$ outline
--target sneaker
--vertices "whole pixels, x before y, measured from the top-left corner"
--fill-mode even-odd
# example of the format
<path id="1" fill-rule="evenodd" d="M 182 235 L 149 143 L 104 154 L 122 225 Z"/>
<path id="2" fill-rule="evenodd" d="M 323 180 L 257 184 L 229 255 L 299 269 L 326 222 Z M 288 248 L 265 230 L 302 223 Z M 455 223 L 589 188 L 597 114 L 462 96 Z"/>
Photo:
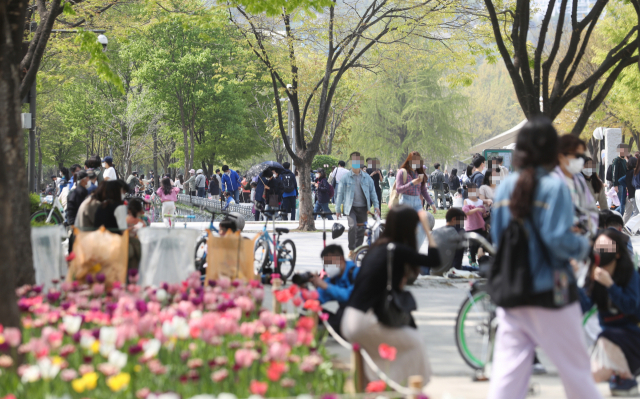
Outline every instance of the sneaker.
<path id="1" fill-rule="evenodd" d="M 533 374 L 536 375 L 547 374 L 547 371 L 545 367 L 542 363 L 535 363 L 533 366 Z"/>
<path id="2" fill-rule="evenodd" d="M 609 384 L 612 396 L 619 397 L 629 397 L 638 395 L 638 385 L 635 379 L 623 379 L 617 376 L 615 376 L 610 379 Z"/>

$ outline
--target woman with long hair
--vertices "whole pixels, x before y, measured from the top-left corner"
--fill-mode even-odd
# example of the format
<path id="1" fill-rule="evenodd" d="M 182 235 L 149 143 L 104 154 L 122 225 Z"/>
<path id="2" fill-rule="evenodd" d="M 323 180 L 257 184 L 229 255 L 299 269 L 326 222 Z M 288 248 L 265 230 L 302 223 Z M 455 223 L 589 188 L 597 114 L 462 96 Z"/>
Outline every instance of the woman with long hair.
<path id="1" fill-rule="evenodd" d="M 331 185 L 330 185 L 327 180 L 325 171 L 322 167 L 316 170 L 315 178 L 315 182 L 314 184 L 317 190 L 317 196 L 316 201 L 313 212 L 315 213 L 326 212 L 331 212 L 329 208 L 329 203 L 332 197 L 331 193 L 332 189 Z M 328 220 L 333 220 L 332 216 L 328 214 Z M 317 215 L 314 219 L 318 219 Z"/>
<path id="2" fill-rule="evenodd" d="M 596 382 L 609 381 L 612 396 L 632 396 L 638 393 L 635 375 L 640 369 L 640 329 L 637 324 L 640 317 L 640 278 L 627 248 L 628 237 L 614 229 L 607 229 L 602 231 L 595 241 L 593 250 L 598 254 L 599 264 L 592 265 L 585 281 L 584 288 L 580 290 L 581 304 L 585 312 L 595 305 L 598 310 L 599 322 L 602 330 L 597 339 L 591 357 L 591 369 Z"/>
<path id="3" fill-rule="evenodd" d="M 421 375 L 425 384 L 429 382 L 431 371 L 424 347 L 423 340 L 412 317 L 408 317 L 405 324 L 398 326 L 389 326 L 385 314 L 386 289 L 388 280 L 388 244 L 392 243 L 396 246 L 392 253 L 391 274 L 391 285 L 394 295 L 403 298 L 403 303 L 416 303 L 409 291 L 405 291 L 405 287 L 413 282 L 418 276 L 420 267 L 435 267 L 440 264 L 440 256 L 430 231 L 426 213 L 423 209 L 418 212 L 408 206 L 399 205 L 391 210 L 387 216 L 386 226 L 379 239 L 375 241 L 362 261 L 362 265 L 355 280 L 353 290 L 345 309 L 341 324 L 341 332 L 348 341 L 359 344 L 373 360 L 393 380 L 405 385 L 410 375 Z M 419 254 L 416 242 L 416 232 L 418 224 L 422 225 L 429 238 L 430 247 L 427 255 Z M 392 366 L 379 355 L 378 346 L 383 343 L 395 347 L 397 354 Z M 366 366 L 365 373 L 369 380 L 379 379 L 370 368 Z M 408 313 L 412 309 L 402 309 Z"/>
<path id="4" fill-rule="evenodd" d="M 569 261 L 586 259 L 590 251 L 589 239 L 573 233 L 574 222 L 573 218 L 574 210 L 571 194 L 566 184 L 553 173 L 558 160 L 558 136 L 550 120 L 539 115 L 531 119 L 523 126 L 517 137 L 514 164 L 518 171 L 509 175 L 498 187 L 493 205 L 491 234 L 494 242 L 509 245 L 509 241 L 502 242 L 502 237 L 513 219 L 520 221 L 527 234 L 528 262 L 523 263 L 530 268 L 531 284 L 525 288 L 530 294 L 519 303 L 507 308 L 498 307 L 496 311 L 498 325 L 489 395 L 489 399 L 524 399 L 528 393 L 535 348 L 541 347 L 559 371 L 568 399 L 601 398 L 592 376 L 582 326 L 582 314 L 578 300 L 578 287 Z"/>
<path id="5" fill-rule="evenodd" d="M 161 181 L 161 185 L 156 192 L 162 203 L 162 214 L 163 220 L 169 227 L 172 226 L 173 221 L 173 217 L 175 213 L 176 209 L 175 203 L 177 200 L 177 195 L 179 192 L 179 188 L 171 186 L 171 179 L 168 177 L 164 177 Z"/>
<path id="6" fill-rule="evenodd" d="M 448 181 L 450 193 L 455 193 L 460 186 L 460 179 L 457 175 L 458 170 L 455 168 L 453 168 L 449 177 L 449 181 Z"/>
<path id="7" fill-rule="evenodd" d="M 586 158 L 585 152 L 586 148 L 585 142 L 577 137 L 569 134 L 559 137 L 558 142 L 558 165 L 555 169 L 555 174 L 566 186 L 570 191 L 575 211 L 574 214 L 574 227 L 583 234 L 592 237 L 594 236 L 597 230 L 599 213 L 594 198 L 591 194 L 586 181 L 582 173 Z"/>
<path id="8" fill-rule="evenodd" d="M 588 157 L 585 160 L 585 164 L 582 173 L 584 178 L 587 183 L 587 186 L 592 196 L 596 201 L 601 211 L 608 210 L 606 191 L 603 183 L 597 175 L 597 164 L 592 158 Z"/>
<path id="9" fill-rule="evenodd" d="M 124 205 L 124 200 L 129 188 L 125 181 L 121 180 L 105 180 L 100 186 L 104 185 L 104 189 L 101 191 L 102 197 L 101 205 L 96 209 L 93 227 L 96 228 L 103 226 L 112 231 L 120 233 L 127 228 L 126 218 L 128 213 L 126 205 Z M 96 192 L 100 191 L 99 187 Z"/>

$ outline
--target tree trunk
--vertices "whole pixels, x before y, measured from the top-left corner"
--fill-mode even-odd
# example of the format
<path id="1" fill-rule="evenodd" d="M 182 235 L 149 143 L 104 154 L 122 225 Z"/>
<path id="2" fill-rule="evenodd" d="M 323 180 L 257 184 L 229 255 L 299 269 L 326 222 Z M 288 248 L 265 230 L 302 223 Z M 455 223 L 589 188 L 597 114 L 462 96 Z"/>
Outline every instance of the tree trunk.
<path id="1" fill-rule="evenodd" d="M 300 211 L 299 213 L 300 217 L 298 229 L 302 231 L 315 231 L 315 223 L 313 215 L 313 209 L 311 183 L 309 176 L 310 176 L 311 168 L 313 157 L 304 157 L 302 163 L 294 163 L 299 173 L 299 178 L 300 182 L 299 187 Z"/>
<path id="2" fill-rule="evenodd" d="M 0 180 L 0 191 L 3 195 L 3 199 L 0 203 L 0 258 L 0 268 L 2 275 L 0 282 L 0 325 L 20 327 L 20 318 L 15 291 L 16 286 L 28 283 L 35 284 L 35 273 L 33 266 L 30 232 L 28 191 L 24 147 L 24 137 L 21 124 L 21 107 L 19 66 L 26 9 L 28 1 L 0 1 L 0 116 Z"/>
<path id="3" fill-rule="evenodd" d="M 157 131 L 158 130 L 154 129 L 153 138 L 153 157 L 154 179 L 154 187 L 159 187 L 159 179 L 157 171 L 158 152 L 157 145 Z M 166 166 L 165 169 L 166 171 Z"/>
<path id="4" fill-rule="evenodd" d="M 37 192 L 40 192 L 43 187 L 41 187 L 42 182 L 44 181 L 43 177 L 42 168 L 42 158 L 41 135 L 41 129 L 37 129 L 36 131 L 38 132 L 36 138 L 37 138 L 36 142 L 38 153 L 38 158 L 37 173 L 36 182 Z"/>

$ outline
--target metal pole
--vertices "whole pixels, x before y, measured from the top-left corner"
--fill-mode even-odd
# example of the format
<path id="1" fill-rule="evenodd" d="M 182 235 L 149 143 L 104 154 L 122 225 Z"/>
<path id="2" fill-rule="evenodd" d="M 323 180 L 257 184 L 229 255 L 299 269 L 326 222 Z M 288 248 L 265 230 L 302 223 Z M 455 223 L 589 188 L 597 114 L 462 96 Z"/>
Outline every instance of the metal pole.
<path id="1" fill-rule="evenodd" d="M 29 130 L 29 139 L 28 162 L 28 186 L 30 192 L 35 192 L 36 188 L 35 153 L 35 140 L 36 118 L 36 82 L 35 79 L 30 89 L 30 99 L 31 127 Z"/>

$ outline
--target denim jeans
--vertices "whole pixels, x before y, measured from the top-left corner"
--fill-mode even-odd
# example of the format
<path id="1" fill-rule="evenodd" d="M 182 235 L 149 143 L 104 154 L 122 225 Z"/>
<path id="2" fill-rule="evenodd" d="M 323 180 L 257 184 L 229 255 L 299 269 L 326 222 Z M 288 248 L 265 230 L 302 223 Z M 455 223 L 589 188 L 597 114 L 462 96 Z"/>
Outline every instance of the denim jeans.
<path id="1" fill-rule="evenodd" d="M 295 196 L 291 196 L 289 197 L 284 197 L 282 203 L 282 208 L 284 209 L 285 213 L 283 214 L 284 218 L 292 221 L 295 220 L 296 210 L 296 198 Z"/>
<path id="2" fill-rule="evenodd" d="M 424 209 L 422 207 L 422 202 L 420 196 L 402 195 L 399 204 L 403 204 L 408 206 L 412 208 L 418 212 Z M 416 249 L 419 250 L 426 239 L 426 234 L 420 223 L 418 224 L 416 234 L 417 241 L 416 245 Z"/>
<path id="3" fill-rule="evenodd" d="M 205 187 L 198 187 L 197 190 L 197 196 L 203 198 L 205 198 Z"/>
<path id="4" fill-rule="evenodd" d="M 319 201 L 315 204 L 313 212 L 315 213 L 324 212 L 331 212 L 329 207 L 329 203 L 320 203 Z M 327 219 L 329 220 L 333 220 L 332 215 L 327 215 Z M 313 219 L 317 219 L 320 216 L 316 215 Z"/>
<path id="5" fill-rule="evenodd" d="M 237 204 L 241 203 L 240 202 L 239 199 L 240 187 L 233 192 L 233 196 L 236 203 Z"/>

